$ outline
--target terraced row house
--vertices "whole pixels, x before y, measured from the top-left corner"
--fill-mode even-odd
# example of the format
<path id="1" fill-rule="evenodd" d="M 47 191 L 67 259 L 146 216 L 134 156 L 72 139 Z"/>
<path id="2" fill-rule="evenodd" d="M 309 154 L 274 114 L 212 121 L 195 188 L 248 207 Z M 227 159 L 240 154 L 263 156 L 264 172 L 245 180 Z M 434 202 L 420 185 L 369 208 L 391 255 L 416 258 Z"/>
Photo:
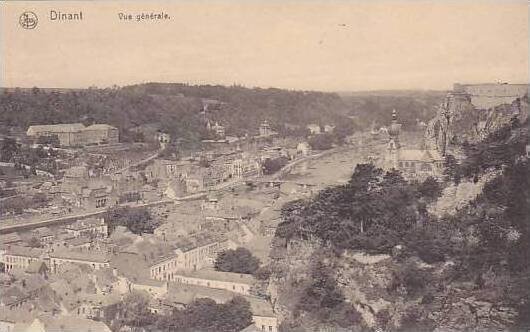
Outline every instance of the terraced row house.
<path id="1" fill-rule="evenodd" d="M 13 245 L 6 249 L 3 255 L 3 261 L 5 265 L 5 271 L 8 272 L 14 269 L 19 269 L 24 270 L 30 266 L 30 264 L 41 259 L 45 252 L 43 249 L 35 248 L 20 246 Z"/>
<path id="2" fill-rule="evenodd" d="M 174 281 L 177 274 L 182 272 L 191 271 L 195 271 L 212 265 L 215 258 L 219 252 L 235 246 L 230 240 L 221 239 L 211 236 L 202 236 L 199 234 L 189 238 L 176 245 L 172 253 L 161 257 L 155 261 L 150 267 L 150 278 L 158 280 Z"/>

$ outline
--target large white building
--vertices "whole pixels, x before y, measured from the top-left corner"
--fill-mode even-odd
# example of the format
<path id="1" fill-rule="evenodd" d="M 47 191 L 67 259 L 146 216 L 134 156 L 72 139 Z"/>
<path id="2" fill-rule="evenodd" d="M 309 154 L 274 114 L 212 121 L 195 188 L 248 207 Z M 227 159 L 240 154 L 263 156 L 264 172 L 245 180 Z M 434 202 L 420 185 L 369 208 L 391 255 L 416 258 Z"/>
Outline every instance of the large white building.
<path id="1" fill-rule="evenodd" d="M 59 139 L 59 144 L 66 147 L 81 146 L 93 144 L 104 144 L 117 143 L 119 140 L 119 136 L 118 129 L 112 126 L 105 124 L 94 124 L 86 127 L 80 123 L 75 123 L 71 124 L 38 125 L 30 126 L 26 133 L 27 136 L 36 138 L 41 137 L 48 137 L 55 136 Z"/>

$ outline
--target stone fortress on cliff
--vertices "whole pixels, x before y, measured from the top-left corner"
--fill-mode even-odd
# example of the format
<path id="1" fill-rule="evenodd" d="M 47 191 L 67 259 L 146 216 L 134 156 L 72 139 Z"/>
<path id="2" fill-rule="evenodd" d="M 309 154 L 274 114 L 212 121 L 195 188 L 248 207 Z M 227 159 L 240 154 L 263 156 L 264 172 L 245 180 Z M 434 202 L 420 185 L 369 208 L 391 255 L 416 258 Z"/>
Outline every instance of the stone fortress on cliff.
<path id="1" fill-rule="evenodd" d="M 492 83 L 476 84 L 465 84 L 455 83 L 453 86 L 453 91 L 449 93 L 453 98 L 457 96 L 467 98 L 474 107 L 478 109 L 487 109 L 504 104 L 510 104 L 515 100 L 522 97 L 528 93 L 529 85 L 527 84 Z"/>

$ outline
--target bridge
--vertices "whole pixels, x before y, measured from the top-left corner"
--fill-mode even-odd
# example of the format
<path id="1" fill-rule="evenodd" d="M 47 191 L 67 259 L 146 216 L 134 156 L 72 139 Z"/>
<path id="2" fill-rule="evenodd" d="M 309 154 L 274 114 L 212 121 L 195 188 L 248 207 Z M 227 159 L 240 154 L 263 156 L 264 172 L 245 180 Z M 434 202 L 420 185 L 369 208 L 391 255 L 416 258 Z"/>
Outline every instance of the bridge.
<path id="1" fill-rule="evenodd" d="M 78 220 L 87 218 L 101 216 L 108 210 L 104 208 L 83 213 L 74 214 L 46 219 L 36 220 L 20 220 L 20 222 L 9 222 L 11 223 L 0 222 L 0 235 L 17 231 L 29 230 L 40 227 L 72 223 Z M 174 200 L 161 200 L 157 201 L 138 204 L 125 203 L 117 206 L 128 206 L 132 208 L 149 207 L 167 204 L 173 204 Z M 183 196 L 182 200 L 190 199 Z"/>
<path id="2" fill-rule="evenodd" d="M 289 183 L 299 185 L 297 186 L 312 187 L 317 186 L 317 184 L 311 183 L 307 183 L 298 181 L 288 180 L 269 179 L 265 179 L 261 178 L 263 179 L 248 180 L 244 182 L 248 185 L 257 184 L 282 185 L 281 184 Z"/>

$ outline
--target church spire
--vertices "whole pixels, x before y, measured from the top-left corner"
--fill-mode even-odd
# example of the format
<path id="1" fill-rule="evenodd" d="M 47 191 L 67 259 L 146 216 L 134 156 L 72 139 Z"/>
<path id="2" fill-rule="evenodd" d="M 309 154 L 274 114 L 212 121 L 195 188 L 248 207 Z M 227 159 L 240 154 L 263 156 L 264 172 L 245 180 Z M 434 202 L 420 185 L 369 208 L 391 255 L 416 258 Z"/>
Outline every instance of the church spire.
<path id="1" fill-rule="evenodd" d="M 387 146 L 386 165 L 387 169 L 398 169 L 400 148 L 399 137 L 400 132 L 401 128 L 401 124 L 399 122 L 398 124 L 397 113 L 395 109 L 392 112 L 392 121 L 388 128 L 388 133 L 390 138 Z"/>
<path id="2" fill-rule="evenodd" d="M 398 124 L 398 119 L 396 110 L 394 109 L 392 112 L 392 122 L 389 127 L 388 129 L 388 133 L 390 137 L 390 143 L 393 142 L 398 148 L 399 146 L 399 136 L 401 128 L 401 124 L 399 122 Z"/>

